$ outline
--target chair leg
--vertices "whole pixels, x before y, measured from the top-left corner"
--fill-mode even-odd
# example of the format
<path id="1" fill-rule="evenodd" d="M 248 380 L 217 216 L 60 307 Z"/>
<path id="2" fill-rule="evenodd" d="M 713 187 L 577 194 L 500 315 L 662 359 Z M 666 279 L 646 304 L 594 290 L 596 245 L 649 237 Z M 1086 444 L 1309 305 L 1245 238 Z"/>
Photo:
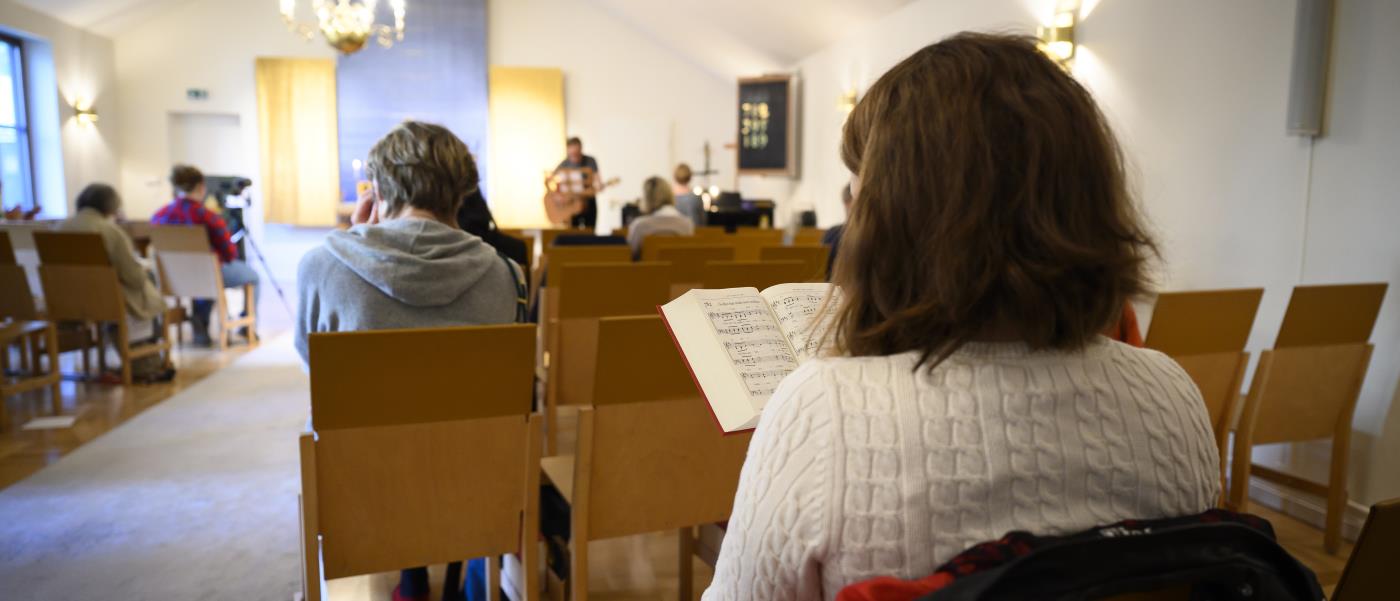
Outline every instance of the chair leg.
<path id="1" fill-rule="evenodd" d="M 693 566 L 694 544 L 695 540 L 693 527 L 679 528 L 678 537 L 679 541 L 678 550 L 679 567 L 678 565 L 678 595 L 680 601 L 691 601 L 693 588 Z"/>
<path id="2" fill-rule="evenodd" d="M 1349 436 L 1336 436 L 1333 441 L 1332 458 L 1329 476 L 1327 502 L 1326 525 L 1324 536 L 1324 547 L 1329 554 L 1337 555 L 1340 549 L 1343 520 L 1347 504 L 1347 489 L 1349 454 Z"/>
<path id="3" fill-rule="evenodd" d="M 96 339 L 95 350 L 98 360 L 99 375 L 107 373 L 107 359 L 105 347 L 107 336 L 101 323 L 96 326 Z"/>
<path id="4" fill-rule="evenodd" d="M 574 601 L 586 601 L 588 597 L 589 582 L 587 548 L 588 548 L 588 541 L 575 539 L 570 541 L 571 552 L 568 589 L 570 599 Z"/>
<path id="5" fill-rule="evenodd" d="M 220 292 L 216 301 L 215 309 L 218 313 L 218 321 L 220 329 L 219 336 L 219 350 L 222 352 L 227 350 L 229 343 L 229 320 L 225 294 Z"/>
<path id="6" fill-rule="evenodd" d="M 486 566 L 485 573 L 486 598 L 492 601 L 500 601 L 500 592 L 503 579 L 503 563 L 499 556 L 492 555 L 485 558 Z M 470 581 L 469 576 L 466 580 Z"/>
<path id="7" fill-rule="evenodd" d="M 20 367 L 22 373 L 27 375 L 33 372 L 33 365 L 32 350 L 29 343 L 24 339 L 19 339 L 17 345 L 19 349 Z"/>
<path id="8" fill-rule="evenodd" d="M 61 380 L 56 327 L 50 323 L 45 333 L 47 352 L 49 364 L 49 373 L 54 380 L 51 386 L 51 407 L 54 415 L 62 415 Z"/>
<path id="9" fill-rule="evenodd" d="M 1248 441 L 1240 440 L 1237 433 L 1234 448 L 1231 472 L 1229 498 L 1226 508 L 1236 512 L 1247 512 L 1248 508 L 1249 487 L 1252 459 L 1252 446 Z"/>

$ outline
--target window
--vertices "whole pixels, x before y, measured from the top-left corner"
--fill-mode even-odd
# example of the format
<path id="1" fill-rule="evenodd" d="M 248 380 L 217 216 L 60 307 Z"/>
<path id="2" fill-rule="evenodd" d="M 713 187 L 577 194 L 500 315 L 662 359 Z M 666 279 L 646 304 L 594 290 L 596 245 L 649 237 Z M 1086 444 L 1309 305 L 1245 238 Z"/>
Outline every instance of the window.
<path id="1" fill-rule="evenodd" d="M 19 40 L 0 35 L 0 186 L 0 207 L 7 209 L 17 206 L 28 208 L 35 206 L 32 185 L 32 172 L 30 164 L 30 143 L 25 106 L 25 97 L 22 47 Z"/>

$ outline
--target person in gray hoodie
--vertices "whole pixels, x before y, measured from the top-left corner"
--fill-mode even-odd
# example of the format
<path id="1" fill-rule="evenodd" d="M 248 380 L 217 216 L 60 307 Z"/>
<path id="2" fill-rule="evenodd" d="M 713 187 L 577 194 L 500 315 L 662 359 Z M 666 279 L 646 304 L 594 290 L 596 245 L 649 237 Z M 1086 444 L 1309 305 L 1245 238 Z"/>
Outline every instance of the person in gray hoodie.
<path id="1" fill-rule="evenodd" d="M 295 345 L 303 360 L 308 361 L 308 336 L 313 333 L 408 328 L 425 328 L 510 323 L 517 320 L 522 304 L 524 278 L 517 265 L 477 237 L 458 229 L 455 218 L 464 198 L 478 189 L 478 169 L 466 145 L 442 126 L 408 121 L 389 132 L 371 148 L 366 165 L 370 188 L 361 194 L 349 231 L 330 233 L 324 244 L 305 254 L 298 267 L 298 313 L 295 326 Z M 419 568 L 404 571 L 394 599 L 427 599 L 427 571 Z"/>

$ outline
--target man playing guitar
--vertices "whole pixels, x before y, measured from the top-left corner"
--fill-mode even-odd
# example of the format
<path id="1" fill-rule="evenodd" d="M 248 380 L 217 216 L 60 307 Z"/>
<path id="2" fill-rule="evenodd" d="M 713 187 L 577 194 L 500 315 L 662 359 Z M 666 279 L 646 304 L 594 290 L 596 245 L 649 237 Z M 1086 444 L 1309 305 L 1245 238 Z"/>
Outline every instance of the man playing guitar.
<path id="1" fill-rule="evenodd" d="M 552 223 L 561 223 L 567 220 L 571 227 L 592 229 L 596 226 L 597 214 L 596 194 L 613 182 L 603 183 L 599 175 L 597 162 L 594 157 L 583 154 L 581 139 L 573 137 L 566 142 L 567 156 L 547 179 L 546 210 Z"/>

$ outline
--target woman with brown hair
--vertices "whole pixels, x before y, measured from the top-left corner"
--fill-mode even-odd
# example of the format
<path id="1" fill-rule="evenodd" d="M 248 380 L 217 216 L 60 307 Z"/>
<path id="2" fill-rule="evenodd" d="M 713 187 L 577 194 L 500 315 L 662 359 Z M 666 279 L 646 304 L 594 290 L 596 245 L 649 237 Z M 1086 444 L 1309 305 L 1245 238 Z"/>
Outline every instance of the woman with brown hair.
<path id="1" fill-rule="evenodd" d="M 1041 534 L 1065 533 L 1126 519 L 1193 514 L 1211 507 L 1219 492 L 1217 452 L 1199 393 L 1185 373 L 1165 355 L 1105 339 L 1099 333 L 1115 321 L 1126 300 L 1146 288 L 1145 264 L 1156 253 L 1127 192 L 1119 147 L 1090 94 L 1023 37 L 963 33 L 926 47 L 892 68 L 873 85 L 846 122 L 842 150 L 855 198 L 833 277 L 843 292 L 832 327 L 833 356 L 809 361 L 786 379 L 768 403 L 754 434 L 708 599 L 831 599 L 847 584 L 878 576 L 920 578 L 965 548 L 1016 529 Z"/>

